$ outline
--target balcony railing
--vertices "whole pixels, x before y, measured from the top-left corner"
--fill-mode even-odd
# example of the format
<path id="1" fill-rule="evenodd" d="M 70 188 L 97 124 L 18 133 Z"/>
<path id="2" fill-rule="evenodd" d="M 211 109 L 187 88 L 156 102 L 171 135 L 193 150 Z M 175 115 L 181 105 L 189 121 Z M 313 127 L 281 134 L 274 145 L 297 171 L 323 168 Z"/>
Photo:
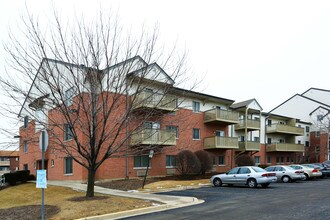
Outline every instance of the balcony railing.
<path id="1" fill-rule="evenodd" d="M 134 97 L 134 102 L 132 99 L 132 107 L 133 109 L 144 108 L 152 108 L 162 110 L 171 111 L 175 111 L 177 106 L 177 104 L 176 97 L 174 96 L 149 92 L 141 92 Z"/>
<path id="2" fill-rule="evenodd" d="M 205 112 L 204 121 L 205 123 L 210 122 L 219 122 L 227 124 L 235 124 L 239 123 L 239 113 L 237 112 L 225 110 L 224 109 L 214 108 L 216 109 L 212 109 Z"/>
<path id="3" fill-rule="evenodd" d="M 242 130 L 246 128 L 247 128 L 248 131 L 255 130 L 260 130 L 260 120 L 256 120 L 250 119 L 244 120 L 244 119 L 239 121 L 239 122 L 240 123 L 235 125 L 235 130 Z"/>
<path id="4" fill-rule="evenodd" d="M 270 133 L 279 133 L 290 134 L 298 136 L 303 136 L 304 134 L 304 128 L 292 126 L 281 124 L 271 124 L 273 125 L 268 125 L 267 128 L 266 132 L 269 134 Z"/>
<path id="5" fill-rule="evenodd" d="M 10 161 L 8 160 L 9 161 L 5 160 L 7 161 L 0 161 L 0 166 L 10 166 Z"/>
<path id="6" fill-rule="evenodd" d="M 260 142 L 252 141 L 246 141 L 248 142 L 243 141 L 241 142 L 239 142 L 239 150 L 242 151 L 260 151 Z"/>
<path id="7" fill-rule="evenodd" d="M 238 149 L 238 138 L 236 137 L 222 137 L 217 136 L 213 137 L 209 137 L 204 139 L 204 149 Z"/>
<path id="8" fill-rule="evenodd" d="M 173 146 L 171 145 L 176 145 L 176 136 L 175 132 L 166 130 L 148 129 L 143 129 L 143 130 L 131 136 L 130 144 L 133 145 L 168 145 Z"/>
<path id="9" fill-rule="evenodd" d="M 284 143 L 274 143 L 270 144 L 267 144 L 266 151 L 267 152 L 304 152 L 304 145 L 300 144 Z"/>

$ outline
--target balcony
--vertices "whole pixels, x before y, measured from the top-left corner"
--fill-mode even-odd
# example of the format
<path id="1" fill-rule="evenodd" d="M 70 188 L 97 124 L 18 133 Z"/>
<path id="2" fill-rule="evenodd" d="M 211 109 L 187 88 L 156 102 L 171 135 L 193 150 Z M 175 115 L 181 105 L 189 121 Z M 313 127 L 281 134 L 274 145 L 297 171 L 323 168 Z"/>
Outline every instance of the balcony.
<path id="1" fill-rule="evenodd" d="M 176 145 L 176 137 L 175 132 L 166 130 L 146 129 L 143 130 L 131 136 L 130 145 L 170 145 L 168 146 Z"/>
<path id="2" fill-rule="evenodd" d="M 160 94 L 149 92 L 142 92 L 133 97 L 135 98 L 132 104 L 132 108 L 135 109 L 156 109 L 166 111 L 176 111 L 177 103 L 176 98 L 175 96 Z"/>
<path id="3" fill-rule="evenodd" d="M 299 136 L 303 136 L 304 134 L 304 128 L 292 126 L 287 125 L 283 124 L 271 124 L 273 125 L 268 125 L 266 131 L 267 134 L 273 134 L 277 133 L 284 134 L 289 134 Z"/>
<path id="4" fill-rule="evenodd" d="M 239 124 L 236 124 L 235 126 L 235 130 L 243 130 L 247 129 L 247 131 L 260 130 L 260 120 L 255 120 L 251 119 L 243 120 L 245 119 L 241 120 L 240 119 Z"/>
<path id="5" fill-rule="evenodd" d="M 10 161 L 8 160 L 3 160 L 5 161 L 0 161 L 0 166 L 10 166 Z"/>
<path id="6" fill-rule="evenodd" d="M 238 149 L 238 138 L 236 137 L 222 137 L 217 136 L 213 137 L 209 137 L 204 139 L 204 149 Z"/>
<path id="7" fill-rule="evenodd" d="M 246 141 L 248 142 L 241 141 L 243 142 L 239 142 L 239 151 L 260 151 L 260 142 L 252 141 Z"/>
<path id="8" fill-rule="evenodd" d="M 300 144 L 284 143 L 270 143 L 272 144 L 267 144 L 266 151 L 267 152 L 304 152 L 304 145 Z"/>
<path id="9" fill-rule="evenodd" d="M 205 112 L 204 121 L 206 123 L 211 122 L 215 122 L 229 125 L 230 124 L 235 124 L 239 123 L 239 113 L 237 112 L 225 110 L 224 109 L 214 108 L 216 109 L 212 109 Z"/>

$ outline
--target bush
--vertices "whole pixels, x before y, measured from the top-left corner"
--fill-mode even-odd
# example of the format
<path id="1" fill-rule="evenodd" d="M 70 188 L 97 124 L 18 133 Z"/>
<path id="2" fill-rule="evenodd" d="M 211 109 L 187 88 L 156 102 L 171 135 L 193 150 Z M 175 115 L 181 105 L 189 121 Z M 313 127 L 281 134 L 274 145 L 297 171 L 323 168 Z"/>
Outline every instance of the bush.
<path id="1" fill-rule="evenodd" d="M 201 167 L 200 162 L 196 155 L 192 152 L 189 150 L 184 150 L 180 152 L 179 152 L 176 157 L 176 168 L 180 176 L 181 175 L 183 177 L 190 175 L 198 174 L 200 171 Z"/>
<path id="2" fill-rule="evenodd" d="M 4 174 L 5 180 L 9 185 L 16 185 L 17 182 L 21 182 L 23 183 L 27 182 L 29 177 L 30 171 L 28 170 L 23 170 L 21 171 L 17 171 L 12 173 L 8 173 Z"/>
<path id="3" fill-rule="evenodd" d="M 29 170 L 19 170 L 21 171 L 16 171 L 17 175 L 17 181 L 20 182 L 24 183 L 28 181 L 28 179 L 30 172 Z"/>
<path id="4" fill-rule="evenodd" d="M 17 173 L 15 172 L 13 173 L 6 173 L 4 174 L 5 180 L 5 182 L 12 186 L 16 185 L 17 179 Z"/>
<path id="5" fill-rule="evenodd" d="M 211 170 L 212 168 L 212 159 L 211 155 L 207 151 L 201 150 L 197 151 L 196 150 L 195 154 L 199 160 L 200 162 L 200 174 L 205 175 L 205 173 Z"/>
<path id="6" fill-rule="evenodd" d="M 35 176 L 33 174 L 29 174 L 28 179 L 29 180 L 33 180 L 31 181 L 36 180 Z"/>
<path id="7" fill-rule="evenodd" d="M 255 164 L 255 163 L 254 159 L 250 156 L 246 154 L 239 156 L 236 160 L 236 164 L 239 166 L 254 166 Z"/>
<path id="8" fill-rule="evenodd" d="M 265 164 L 261 164 L 257 166 L 259 166 L 259 167 L 264 169 L 270 165 Z"/>

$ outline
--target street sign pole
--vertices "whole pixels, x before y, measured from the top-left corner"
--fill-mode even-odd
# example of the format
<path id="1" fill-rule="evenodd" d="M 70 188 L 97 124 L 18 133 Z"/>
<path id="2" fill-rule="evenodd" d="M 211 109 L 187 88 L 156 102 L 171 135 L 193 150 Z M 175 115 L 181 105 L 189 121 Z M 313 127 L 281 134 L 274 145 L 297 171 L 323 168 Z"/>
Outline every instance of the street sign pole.
<path id="1" fill-rule="evenodd" d="M 42 169 L 43 171 L 45 167 L 44 166 L 44 158 L 45 154 L 46 138 L 46 130 L 42 130 L 41 133 L 42 131 L 41 139 L 42 137 L 42 147 L 41 145 L 42 151 Z M 42 188 L 42 217 L 41 215 L 42 220 L 46 219 L 45 218 L 44 200 L 44 188 Z"/>

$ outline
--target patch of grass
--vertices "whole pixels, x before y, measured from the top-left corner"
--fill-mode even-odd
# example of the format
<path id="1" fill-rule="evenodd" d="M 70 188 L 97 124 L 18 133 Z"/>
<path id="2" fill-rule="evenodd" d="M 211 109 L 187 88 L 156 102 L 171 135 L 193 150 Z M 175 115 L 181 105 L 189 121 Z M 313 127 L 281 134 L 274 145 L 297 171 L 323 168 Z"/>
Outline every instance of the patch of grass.
<path id="1" fill-rule="evenodd" d="M 155 182 L 145 185 L 144 189 L 149 190 L 153 190 L 153 191 L 161 189 L 179 188 L 182 187 L 191 187 L 196 186 L 209 184 L 209 179 L 200 179 L 198 180 L 167 180 Z"/>
<path id="2" fill-rule="evenodd" d="M 49 186 L 45 191 L 45 204 L 59 209 L 59 212 L 46 219 L 73 219 L 104 214 L 140 208 L 151 206 L 151 202 L 142 200 L 120 197 L 109 196 L 101 194 L 95 194 L 95 199 L 83 199 L 86 193 L 82 192 L 78 192 L 68 188 L 53 186 Z M 21 211 L 25 206 L 29 211 L 30 219 L 35 219 L 40 218 L 40 212 L 31 210 L 32 206 L 41 209 L 41 189 L 37 189 L 34 183 L 27 183 L 11 187 L 6 188 L 0 191 L 0 196 L 1 200 L 0 207 L 0 216 L 7 209 L 11 208 L 11 219 L 22 219 L 21 216 L 15 216 L 15 213 L 20 213 L 16 210 L 15 212 L 15 207 Z M 47 215 L 47 208 L 46 210 L 46 217 Z"/>

